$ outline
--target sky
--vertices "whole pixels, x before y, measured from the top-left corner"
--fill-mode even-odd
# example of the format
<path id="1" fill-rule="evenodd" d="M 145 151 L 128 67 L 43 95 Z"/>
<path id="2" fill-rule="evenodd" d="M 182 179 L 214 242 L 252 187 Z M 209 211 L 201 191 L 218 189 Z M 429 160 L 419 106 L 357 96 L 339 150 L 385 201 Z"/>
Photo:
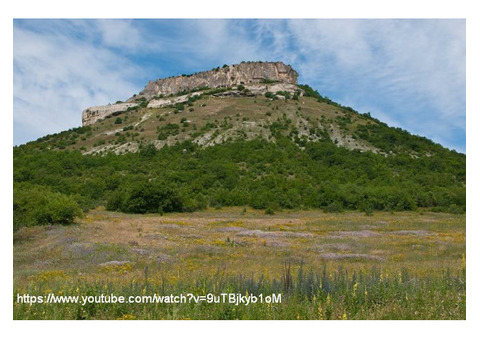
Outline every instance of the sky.
<path id="1" fill-rule="evenodd" d="M 92 19 L 14 19 L 13 24 L 13 145 L 20 145 L 43 136 L 81 126 L 81 113 L 85 108 L 124 100 L 141 91 L 149 80 L 207 70 L 219 66 L 247 61 L 283 61 L 299 72 L 299 84 L 308 84 L 321 94 L 343 105 L 351 107 L 362 113 L 367 112 L 389 125 L 402 128 L 414 134 L 426 137 L 451 149 L 466 153 L 466 21 L 462 19 L 147 19 L 143 20 L 109 19 L 102 20 Z"/>

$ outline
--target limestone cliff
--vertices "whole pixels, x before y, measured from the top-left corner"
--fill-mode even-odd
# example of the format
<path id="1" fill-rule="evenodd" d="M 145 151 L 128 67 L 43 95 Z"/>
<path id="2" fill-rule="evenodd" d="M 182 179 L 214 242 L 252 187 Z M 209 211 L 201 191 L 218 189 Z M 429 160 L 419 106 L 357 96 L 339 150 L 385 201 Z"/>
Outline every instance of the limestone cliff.
<path id="1" fill-rule="evenodd" d="M 223 87 L 227 87 L 243 83 L 244 84 L 259 83 L 266 80 L 284 83 L 297 84 L 298 73 L 292 67 L 281 62 L 244 62 L 242 63 L 228 66 L 194 74 L 172 77 L 149 82 L 143 91 L 139 93 L 139 96 L 144 97 L 149 100 L 158 95 L 167 95 L 185 90 L 189 91 L 198 88 L 207 87 L 212 88 Z M 128 101 L 133 101 L 136 97 L 131 97 Z"/>
<path id="2" fill-rule="evenodd" d="M 112 104 L 101 106 L 96 106 L 90 107 L 86 109 L 82 112 L 82 125 L 87 126 L 92 124 L 99 120 L 119 114 L 126 111 L 130 108 L 136 107 L 139 105 L 135 103 L 119 103 L 117 104 Z"/>
<path id="3" fill-rule="evenodd" d="M 187 100 L 185 96 L 180 96 L 175 98 L 163 99 L 158 98 L 185 91 L 190 92 L 196 89 L 231 87 L 236 85 L 243 84 L 251 91 L 250 94 L 256 95 L 271 91 L 276 87 L 275 91 L 287 91 L 293 93 L 296 89 L 298 74 L 292 67 L 281 62 L 241 62 L 243 63 L 221 67 L 209 71 L 201 72 L 190 75 L 185 75 L 160 79 L 148 83 L 144 90 L 130 98 L 124 103 L 101 106 L 89 107 L 82 112 L 82 126 L 88 126 L 98 121 L 137 107 L 143 101 L 150 108 L 160 107 L 164 105 L 185 101 Z"/>

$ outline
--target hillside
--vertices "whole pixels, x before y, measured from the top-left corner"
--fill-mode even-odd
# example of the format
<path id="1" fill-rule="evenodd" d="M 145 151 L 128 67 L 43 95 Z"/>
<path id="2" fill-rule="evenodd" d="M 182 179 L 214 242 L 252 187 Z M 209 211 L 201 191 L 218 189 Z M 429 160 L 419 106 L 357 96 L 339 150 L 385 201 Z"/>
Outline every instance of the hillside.
<path id="1" fill-rule="evenodd" d="M 61 222 L 68 223 L 83 210 L 105 204 L 107 209 L 136 213 L 150 213 L 199 210 L 207 207 L 236 206 L 249 206 L 272 213 L 278 209 L 319 208 L 331 211 L 357 209 L 370 213 L 376 210 L 413 210 L 423 208 L 438 211 L 465 212 L 466 170 L 466 156 L 397 128 L 392 128 L 372 117 L 331 101 L 308 86 L 296 84 L 296 72 L 282 63 L 242 63 L 192 75 L 185 75 L 151 82 L 137 95 L 115 104 L 85 109 L 83 116 L 83 126 L 41 138 L 34 142 L 14 148 L 14 214 L 16 226 Z M 31 197 L 42 197 L 55 204 L 40 213 Z M 65 215 L 56 215 L 57 210 L 69 210 Z"/>

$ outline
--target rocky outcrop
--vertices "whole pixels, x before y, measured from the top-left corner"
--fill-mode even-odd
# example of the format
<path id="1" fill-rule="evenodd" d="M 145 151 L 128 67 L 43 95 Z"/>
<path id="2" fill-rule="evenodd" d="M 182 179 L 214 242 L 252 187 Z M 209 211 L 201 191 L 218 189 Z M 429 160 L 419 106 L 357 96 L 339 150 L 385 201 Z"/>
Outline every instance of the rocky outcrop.
<path id="1" fill-rule="evenodd" d="M 127 101 L 132 101 L 140 97 L 144 97 L 149 100 L 156 96 L 173 94 L 183 91 L 191 91 L 195 89 L 207 87 L 209 88 L 228 87 L 240 84 L 248 84 L 266 82 L 276 82 L 293 84 L 297 84 L 298 73 L 292 67 L 281 62 L 244 62 L 242 63 L 223 67 L 204 72 L 200 72 L 192 75 L 186 75 L 161 79 L 149 82 L 143 91 L 137 96 L 132 97 Z"/>
<path id="2" fill-rule="evenodd" d="M 82 112 L 82 125 L 87 126 L 92 124 L 101 119 L 104 119 L 126 111 L 130 108 L 138 107 L 138 103 L 119 103 L 117 104 L 113 104 L 102 106 L 96 106 L 90 107 L 86 109 Z"/>
<path id="3" fill-rule="evenodd" d="M 179 103 L 187 102 L 190 97 L 193 96 L 201 94 L 201 92 L 196 92 L 189 94 L 176 97 L 169 98 L 155 99 L 150 100 L 147 106 L 149 108 L 155 108 L 164 107 L 169 105 L 173 105 Z"/>
<path id="4" fill-rule="evenodd" d="M 302 96 L 304 91 L 298 88 L 296 85 L 284 83 L 276 83 L 274 84 L 258 84 L 246 85 L 244 86 L 245 90 L 234 89 L 213 94 L 214 97 L 253 97 L 259 95 L 263 95 L 267 92 L 275 93 L 279 91 L 284 92 L 288 92 L 293 95 L 298 90 Z M 201 91 L 194 92 L 184 95 L 150 100 L 146 108 L 158 108 L 187 102 L 190 97 L 201 95 Z M 278 96 L 278 98 L 282 97 L 283 96 Z"/>
<path id="5" fill-rule="evenodd" d="M 194 74 L 167 78 L 150 81 L 143 91 L 127 100 L 125 103 L 121 103 L 90 107 L 82 111 L 82 126 L 88 126 L 98 121 L 121 113 L 138 106 L 141 101 L 148 101 L 147 108 L 155 108 L 186 101 L 188 97 L 198 93 L 191 93 L 187 95 L 165 98 L 164 97 L 184 91 L 191 92 L 197 89 L 232 87 L 241 84 L 251 92 L 232 91 L 228 93 L 221 94 L 218 96 L 247 96 L 263 94 L 267 92 L 286 91 L 292 93 L 296 91 L 298 74 L 292 67 L 281 62 L 243 62 L 241 63 Z"/>
<path id="6" fill-rule="evenodd" d="M 253 84 L 245 87 L 250 91 L 250 92 L 256 95 L 263 95 L 267 92 L 270 92 L 275 93 L 279 91 L 286 92 L 293 94 L 297 91 L 300 91 L 301 95 L 305 92 L 303 90 L 298 88 L 296 85 L 287 83 L 277 83 L 275 84 Z"/>

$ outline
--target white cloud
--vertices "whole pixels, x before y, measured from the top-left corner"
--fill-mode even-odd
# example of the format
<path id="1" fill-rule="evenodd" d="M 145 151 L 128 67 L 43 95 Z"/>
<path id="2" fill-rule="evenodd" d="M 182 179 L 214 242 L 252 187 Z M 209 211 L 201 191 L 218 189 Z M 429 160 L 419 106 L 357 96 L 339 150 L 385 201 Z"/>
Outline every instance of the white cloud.
<path id="1" fill-rule="evenodd" d="M 196 20 L 189 22 L 184 22 L 185 26 L 178 26 L 182 31 L 182 42 L 180 42 L 183 54 L 185 52 L 184 59 L 190 59 L 199 65 L 205 65 L 205 63 L 210 63 L 215 65 L 224 63 L 228 64 L 233 63 L 237 63 L 243 60 L 254 60 L 265 54 L 260 51 L 259 45 L 260 41 L 256 41 L 249 38 L 244 26 L 241 22 L 230 20 L 216 19 L 214 20 Z"/>
<path id="2" fill-rule="evenodd" d="M 110 47 L 122 48 L 131 49 L 136 49 L 140 47 L 145 47 L 149 44 L 143 44 L 141 34 L 132 24 L 131 20 L 96 20 L 94 21 L 89 21 L 97 25 L 101 33 L 102 39 L 105 44 Z"/>
<path id="3" fill-rule="evenodd" d="M 41 31 L 14 25 L 14 69 L 15 123 L 22 119 L 24 124 L 30 124 L 40 135 L 79 125 L 81 110 L 90 105 L 103 104 L 128 97 L 142 86 L 144 81 L 174 74 L 201 71 L 216 66 L 250 60 L 281 60 L 292 65 L 300 74 L 300 82 L 308 84 L 342 104 L 367 111 L 414 133 L 424 135 L 452 148 L 464 143 L 458 140 L 459 131 L 465 131 L 465 21 L 454 20 L 230 20 L 168 20 L 162 21 L 92 20 L 54 21 Z M 48 119 L 50 113 L 63 119 Z"/>
<path id="4" fill-rule="evenodd" d="M 23 143 L 32 138 L 37 138 L 47 134 L 57 132 L 81 125 L 81 111 L 89 106 L 105 104 L 120 99 L 125 99 L 139 89 L 130 81 L 138 70 L 126 60 L 104 48 L 95 47 L 91 44 L 87 44 L 63 32 L 36 32 L 14 25 L 14 144 Z M 29 137 L 25 136 L 25 131 L 29 131 Z"/>
<path id="5" fill-rule="evenodd" d="M 378 107 L 389 120 L 398 122 L 400 126 L 412 132 L 433 138 L 437 141 L 447 141 L 447 146 L 455 146 L 453 130 L 465 130 L 465 22 L 461 20 L 295 20 L 289 21 L 289 26 L 294 35 L 298 50 L 305 58 L 299 66 L 302 78 L 308 83 L 337 95 L 337 101 L 355 108 L 366 107 L 375 115 L 374 109 Z"/>

